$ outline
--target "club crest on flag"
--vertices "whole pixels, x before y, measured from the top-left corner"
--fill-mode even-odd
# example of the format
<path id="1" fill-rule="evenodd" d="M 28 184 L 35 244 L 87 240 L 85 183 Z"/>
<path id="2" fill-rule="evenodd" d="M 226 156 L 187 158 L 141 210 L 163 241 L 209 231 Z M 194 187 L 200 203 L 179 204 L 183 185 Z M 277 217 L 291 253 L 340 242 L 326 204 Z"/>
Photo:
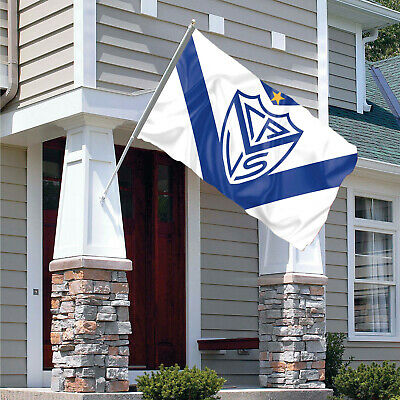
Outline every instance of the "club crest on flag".
<path id="1" fill-rule="evenodd" d="M 268 110 L 267 106 L 263 103 L 261 95 L 249 95 L 237 90 L 228 107 L 223 124 L 220 137 L 226 176 L 230 184 L 238 184 L 256 179 L 262 175 L 272 173 L 284 160 L 295 147 L 303 132 L 292 122 L 289 113 L 276 114 Z M 263 94 L 268 104 L 269 97 Z"/>

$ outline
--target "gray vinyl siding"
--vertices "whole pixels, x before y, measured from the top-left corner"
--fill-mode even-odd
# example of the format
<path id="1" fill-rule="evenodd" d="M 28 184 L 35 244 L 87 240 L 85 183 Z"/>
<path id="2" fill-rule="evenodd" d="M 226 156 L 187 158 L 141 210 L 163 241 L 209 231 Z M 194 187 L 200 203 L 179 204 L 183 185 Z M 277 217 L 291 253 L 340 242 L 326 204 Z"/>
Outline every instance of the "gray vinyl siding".
<path id="1" fill-rule="evenodd" d="M 201 254 L 202 338 L 225 338 L 258 337 L 258 289 L 257 285 L 258 271 L 258 238 L 257 221 L 248 215 L 238 206 L 223 196 L 215 189 L 202 181 L 201 186 Z M 231 350 L 224 354 L 208 353 L 202 354 L 202 367 L 207 366 L 214 369 L 228 381 L 228 385 L 245 386 L 258 386 L 258 375 L 259 371 L 258 350 L 251 350 L 248 355 L 238 355 L 237 351 Z"/>
<path id="2" fill-rule="evenodd" d="M 7 26 L 8 22 L 7 13 L 8 15 L 7 8 L 7 0 L 0 0 L 0 74 L 4 71 L 5 66 L 7 66 L 8 60 L 7 54 L 8 36 L 8 30 Z"/>
<path id="3" fill-rule="evenodd" d="M 325 245 L 326 249 L 326 270 L 328 278 L 327 295 L 327 332 L 347 332 L 347 241 L 347 216 L 346 211 L 347 207 L 346 200 L 346 188 L 340 188 L 338 195 L 331 208 L 325 228 L 326 241 Z"/>
<path id="4" fill-rule="evenodd" d="M 356 38 L 354 33 L 348 32 L 331 27 L 330 26 L 328 31 L 329 43 L 329 104 L 335 106 L 348 109 L 355 110 L 357 105 L 356 92 Z"/>
<path id="5" fill-rule="evenodd" d="M 27 285 L 26 278 L 26 170 L 26 151 L 20 148 L 1 146 L 0 151 L 0 387 L 26 387 L 26 289 Z"/>
<path id="6" fill-rule="evenodd" d="M 347 276 L 348 272 L 347 249 L 347 197 L 345 188 L 341 188 L 338 196 L 331 209 L 326 226 L 326 264 L 328 280 L 327 293 L 327 332 L 341 332 L 348 333 L 348 283 Z M 345 357 L 354 357 L 353 365 L 357 365 L 361 362 L 369 362 L 374 361 L 381 362 L 387 360 L 399 361 L 400 349 L 400 343 L 372 341 L 370 342 L 346 342 L 346 350 Z"/>
<path id="7" fill-rule="evenodd" d="M 131 93 L 140 89 L 154 89 L 191 19 L 195 17 L 197 27 L 219 47 L 232 56 L 266 82 L 292 96 L 305 106 L 317 111 L 317 49 L 316 0 L 282 2 L 273 0 L 267 2 L 239 0 L 206 0 L 202 1 L 188 0 L 166 0 L 158 1 L 158 18 L 152 18 L 140 13 L 140 0 L 125 1 L 97 0 L 97 87 Z M 208 34 L 208 13 L 216 14 L 225 17 L 225 35 Z M 271 30 L 286 33 L 287 51 L 281 52 L 271 49 Z"/>
<path id="8" fill-rule="evenodd" d="M 20 68 L 19 77 L 19 89 L 16 97 L 9 106 L 13 108 L 30 104 L 40 101 L 72 89 L 74 79 L 73 64 L 74 60 L 73 45 L 73 0 L 53 0 L 49 1 L 43 0 L 19 0 L 19 44 L 20 48 L 19 55 Z"/>

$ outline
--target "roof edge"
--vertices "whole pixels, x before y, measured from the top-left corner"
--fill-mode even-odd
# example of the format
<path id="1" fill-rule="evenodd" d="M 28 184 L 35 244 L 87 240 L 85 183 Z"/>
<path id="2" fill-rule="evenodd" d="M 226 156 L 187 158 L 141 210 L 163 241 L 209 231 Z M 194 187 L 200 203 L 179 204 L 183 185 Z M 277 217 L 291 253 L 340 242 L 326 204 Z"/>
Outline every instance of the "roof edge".
<path id="1" fill-rule="evenodd" d="M 393 175 L 398 176 L 400 175 L 400 165 L 387 162 L 363 157 L 359 157 L 357 163 L 357 167 L 361 169 L 379 172 Z"/>
<path id="2" fill-rule="evenodd" d="M 391 9 L 380 4 L 376 3 L 366 0 L 328 0 L 331 2 L 350 7 L 355 8 L 369 14 L 372 14 L 383 19 L 381 26 L 375 26 L 378 28 L 389 25 L 393 24 L 400 23 L 400 12 Z"/>

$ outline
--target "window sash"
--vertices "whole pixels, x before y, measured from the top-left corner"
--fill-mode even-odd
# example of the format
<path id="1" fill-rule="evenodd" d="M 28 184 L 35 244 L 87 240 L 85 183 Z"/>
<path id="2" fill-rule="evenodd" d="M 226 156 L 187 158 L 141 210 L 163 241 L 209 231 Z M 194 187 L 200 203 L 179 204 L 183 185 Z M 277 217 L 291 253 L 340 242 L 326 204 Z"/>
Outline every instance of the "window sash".
<path id="1" fill-rule="evenodd" d="M 366 281 L 370 280 L 394 282 L 395 278 L 395 254 L 394 250 L 395 242 L 395 235 L 391 232 L 378 232 L 375 230 L 366 230 L 362 228 L 354 227 L 353 231 L 355 244 L 354 255 L 354 279 Z M 359 233 L 363 232 L 372 233 L 371 237 L 372 241 L 366 241 L 360 250 L 362 251 L 357 253 L 357 232 Z M 390 237 L 390 242 L 391 246 L 386 249 L 382 248 L 381 251 L 389 251 L 388 255 L 379 254 L 379 239 L 378 235 L 385 235 Z M 357 273 L 362 272 L 362 266 L 357 265 L 360 260 L 365 260 L 364 269 L 372 276 L 364 278 L 357 277 Z M 381 273 L 385 274 L 385 269 L 384 264 L 386 260 L 390 266 L 386 272 L 390 270 L 390 275 L 385 279 L 378 279 L 379 274 L 377 270 L 381 269 Z M 367 253 L 363 254 L 363 250 L 367 250 Z M 373 277 L 374 272 L 378 276 L 374 276 Z M 368 252 L 372 251 L 372 253 Z"/>
<path id="2" fill-rule="evenodd" d="M 400 217 L 399 212 L 399 197 L 373 194 L 354 190 L 349 186 L 347 189 L 347 197 L 348 257 L 348 314 L 349 340 L 360 341 L 400 341 L 400 319 L 396 314 L 400 307 L 398 274 Z M 355 246 L 355 230 L 360 230 L 393 235 L 392 263 L 393 267 L 393 277 L 389 280 L 381 280 L 365 278 L 355 278 L 355 264 L 356 259 Z M 355 330 L 354 288 L 356 284 L 364 284 L 385 287 L 390 287 L 390 298 L 391 310 L 390 315 L 391 323 L 389 332 L 359 332 Z M 388 201 L 392 201 L 392 222 L 364 219 L 355 217 L 355 196 L 374 198 Z"/>
<path id="3" fill-rule="evenodd" d="M 354 328 L 355 334 L 393 335 L 394 323 L 393 319 L 394 317 L 393 308 L 395 305 L 395 285 L 378 285 L 361 282 L 354 282 L 354 288 L 353 305 L 355 313 L 354 318 Z M 357 321 L 359 325 L 371 326 L 372 330 L 357 330 Z M 358 288 L 359 293 L 361 290 L 361 296 L 356 297 L 356 287 L 361 285 L 363 286 Z M 387 288 L 387 293 L 381 290 Z M 356 298 L 358 301 L 358 306 L 356 306 Z M 388 329 L 382 329 L 382 327 Z"/>
<path id="4" fill-rule="evenodd" d="M 355 203 L 355 218 L 377 221 L 386 222 L 393 222 L 393 201 L 391 200 L 381 199 L 374 197 L 363 195 L 354 195 Z M 366 207 L 365 210 L 365 214 L 370 214 L 370 216 L 362 217 L 357 217 L 357 199 L 361 199 L 370 200 L 370 208 L 368 208 L 368 202 L 365 203 Z M 378 219 L 379 213 L 379 202 L 383 202 L 388 204 L 387 211 L 386 219 Z"/>

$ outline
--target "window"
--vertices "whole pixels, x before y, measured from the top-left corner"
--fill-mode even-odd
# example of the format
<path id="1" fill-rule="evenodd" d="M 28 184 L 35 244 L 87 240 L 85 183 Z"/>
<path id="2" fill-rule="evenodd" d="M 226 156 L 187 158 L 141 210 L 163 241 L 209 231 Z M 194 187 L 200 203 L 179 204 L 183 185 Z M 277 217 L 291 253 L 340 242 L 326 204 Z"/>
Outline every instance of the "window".
<path id="1" fill-rule="evenodd" d="M 62 162 L 63 162 L 64 152 L 62 148 L 58 148 L 55 146 L 59 143 L 52 141 L 56 143 L 52 148 L 50 144 L 44 147 L 43 148 L 43 208 L 46 210 L 58 210 L 58 206 L 61 186 Z"/>
<path id="2" fill-rule="evenodd" d="M 349 280 L 349 340 L 393 340 L 400 336 L 396 314 L 398 307 L 398 259 L 397 255 L 398 245 L 399 218 L 397 212 L 397 200 L 393 198 L 362 193 L 354 193 L 349 188 L 348 195 Z"/>

